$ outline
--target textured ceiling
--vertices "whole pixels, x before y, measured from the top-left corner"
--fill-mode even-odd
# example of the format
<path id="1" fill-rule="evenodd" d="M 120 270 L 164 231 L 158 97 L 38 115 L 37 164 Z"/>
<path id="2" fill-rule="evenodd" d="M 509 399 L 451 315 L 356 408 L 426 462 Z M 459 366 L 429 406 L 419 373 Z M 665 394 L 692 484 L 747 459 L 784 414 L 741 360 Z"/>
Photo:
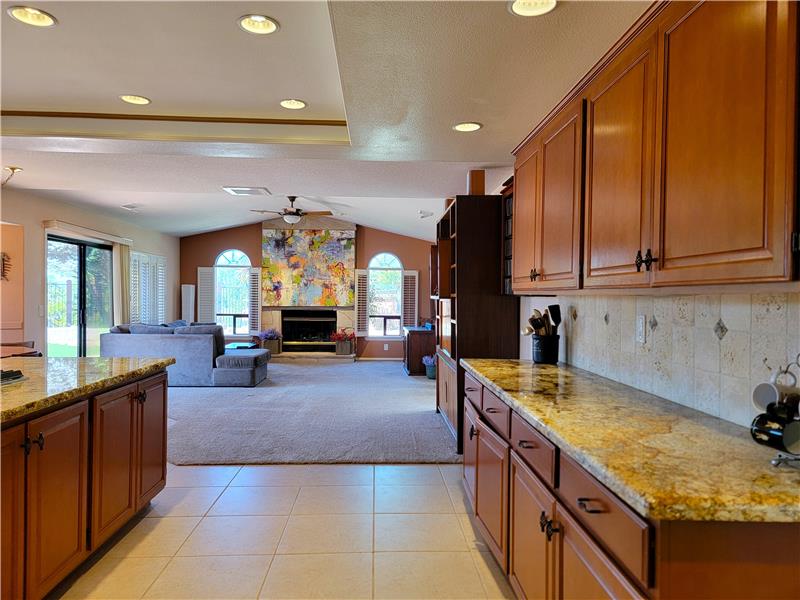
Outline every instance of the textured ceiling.
<path id="1" fill-rule="evenodd" d="M 439 210 L 443 198 L 464 192 L 469 168 L 491 167 L 489 191 L 510 174 L 511 151 L 647 7 L 649 2 L 562 2 L 546 17 L 525 19 L 509 15 L 505 2 L 336 2 L 317 2 L 251 3 L 229 2 L 197 3 L 104 2 L 69 3 L 125 16 L 113 33 L 64 36 L 55 45 L 40 45 L 40 39 L 62 30 L 63 21 L 52 31 L 14 31 L 6 14 L 1 15 L 3 60 L 2 85 L 4 108 L 106 110 L 109 94 L 116 95 L 128 76 L 158 91 L 159 112 L 273 116 L 275 97 L 320 95 L 312 104 L 319 113 L 301 111 L 303 117 L 343 118 L 335 98 L 340 80 L 351 144 L 347 145 L 164 141 L 109 139 L 97 133 L 3 137 L 3 164 L 18 164 L 26 169 L 11 185 L 40 190 L 76 202 L 101 206 L 123 218 L 169 233 L 186 234 L 260 220 L 247 210 L 252 200 L 278 207 L 284 202 L 282 194 L 310 195 L 353 204 L 352 221 L 429 240 L 433 234 L 432 219 L 419 220 L 418 210 Z M 68 73 L 27 83 L 36 77 L 9 65 L 31 53 L 39 60 L 60 54 L 91 57 L 70 70 L 70 56 L 56 58 Z M 282 30 L 265 41 L 241 33 L 230 19 L 249 11 L 266 12 L 280 19 Z M 276 198 L 233 198 L 220 191 L 222 185 L 268 186 Z M 160 19 L 154 24 L 151 9 L 164 6 L 162 10 L 188 14 L 179 35 Z M 478 120 L 486 126 L 474 134 L 459 134 L 450 127 L 461 120 Z M 307 38 L 324 31 L 322 11 L 336 47 Z M 246 46 L 260 41 L 274 42 L 275 54 Z M 118 206 L 132 202 L 144 205 L 137 215 L 122 211 Z M 310 90 L 290 93 L 283 83 Z M 42 8 L 56 12 L 56 3 L 43 2 Z"/>

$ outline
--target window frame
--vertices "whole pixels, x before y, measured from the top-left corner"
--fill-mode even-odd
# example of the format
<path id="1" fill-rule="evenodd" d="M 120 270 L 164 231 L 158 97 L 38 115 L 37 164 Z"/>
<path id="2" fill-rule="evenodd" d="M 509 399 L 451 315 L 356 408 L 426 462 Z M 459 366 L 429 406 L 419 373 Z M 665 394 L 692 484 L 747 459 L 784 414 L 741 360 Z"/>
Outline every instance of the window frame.
<path id="1" fill-rule="evenodd" d="M 218 307 L 219 294 L 218 293 L 219 280 L 215 272 L 214 283 L 214 315 L 216 323 L 225 329 L 225 326 L 218 322 L 218 317 L 228 317 L 232 318 L 232 326 L 230 334 L 226 333 L 227 337 L 248 337 L 252 328 L 250 321 L 249 305 L 246 303 L 248 310 L 244 313 L 237 313 L 219 312 Z M 213 269 L 241 269 L 247 272 L 246 285 L 246 293 L 248 300 L 251 292 L 250 285 L 250 279 L 249 275 L 252 264 L 248 255 L 243 251 L 237 248 L 229 248 L 220 252 L 215 259 Z M 227 253 L 238 253 L 238 255 L 246 260 L 246 264 L 242 262 L 234 263 L 220 264 Z M 246 325 L 243 332 L 239 331 L 237 326 L 241 320 L 246 320 Z"/>
<path id="2" fill-rule="evenodd" d="M 372 287 L 370 283 L 371 274 L 375 271 L 397 271 L 400 275 L 398 286 L 399 302 L 400 314 L 371 314 L 369 310 L 369 299 L 367 296 L 367 340 L 393 340 L 402 339 L 403 283 L 403 278 L 404 268 L 398 256 L 390 252 L 382 251 L 374 254 L 368 263 L 367 270 L 367 280 L 368 290 Z M 373 266 L 373 263 L 382 256 L 389 256 L 397 266 Z M 370 328 L 371 319 L 382 319 L 382 334 L 371 333 Z M 398 334 L 387 334 L 387 323 L 392 320 L 397 320 L 398 324 Z"/>

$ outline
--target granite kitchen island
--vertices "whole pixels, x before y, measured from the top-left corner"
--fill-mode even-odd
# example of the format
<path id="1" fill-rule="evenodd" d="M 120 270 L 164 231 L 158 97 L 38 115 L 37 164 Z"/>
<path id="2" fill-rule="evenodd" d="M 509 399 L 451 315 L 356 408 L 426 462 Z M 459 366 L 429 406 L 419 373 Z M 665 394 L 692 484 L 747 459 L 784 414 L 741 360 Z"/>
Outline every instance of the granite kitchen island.
<path id="1" fill-rule="evenodd" d="M 44 596 L 150 502 L 166 485 L 167 367 L 175 362 L 173 358 L 5 358 L 0 363 L 3 370 L 21 370 L 25 378 L 3 386 L 0 401 L 0 422 L 2 429 L 2 597 L 36 599 Z"/>

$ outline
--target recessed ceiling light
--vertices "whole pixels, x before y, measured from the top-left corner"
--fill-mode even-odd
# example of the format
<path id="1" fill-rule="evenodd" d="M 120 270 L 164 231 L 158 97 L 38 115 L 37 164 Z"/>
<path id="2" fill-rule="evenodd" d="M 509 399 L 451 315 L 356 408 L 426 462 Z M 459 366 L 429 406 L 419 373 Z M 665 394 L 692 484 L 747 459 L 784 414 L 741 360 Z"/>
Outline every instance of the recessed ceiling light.
<path id="1" fill-rule="evenodd" d="M 138 95 L 129 95 L 120 95 L 119 98 L 123 101 L 130 104 L 139 105 L 147 105 L 151 103 L 150 99 L 146 97 Z"/>
<path id="2" fill-rule="evenodd" d="M 240 17 L 238 21 L 240 27 L 245 31 L 249 33 L 263 35 L 271 34 L 279 30 L 279 26 L 278 22 L 271 18 L 263 15 L 251 14 Z"/>
<path id="3" fill-rule="evenodd" d="M 51 14 L 36 8 L 25 6 L 13 6 L 7 9 L 7 13 L 16 20 L 25 24 L 37 27 L 50 27 L 55 25 L 58 21 Z"/>
<path id="4" fill-rule="evenodd" d="M 556 7 L 556 0 L 514 0 L 508 3 L 509 11 L 513 14 L 525 17 L 536 16 L 540 16 L 550 12 Z"/>
<path id="5" fill-rule="evenodd" d="M 284 108 L 292 110 L 297 110 L 305 108 L 308 105 L 304 101 L 297 99 L 285 99 L 280 101 L 280 105 Z"/>
<path id="6" fill-rule="evenodd" d="M 263 187 L 230 186 L 223 186 L 222 189 L 231 195 L 240 196 L 267 195 L 271 195 L 271 192 L 267 188 Z"/>
<path id="7" fill-rule="evenodd" d="M 475 122 L 463 122 L 457 124 L 453 126 L 453 129 L 460 132 L 473 132 L 478 130 L 482 128 L 482 124 Z"/>

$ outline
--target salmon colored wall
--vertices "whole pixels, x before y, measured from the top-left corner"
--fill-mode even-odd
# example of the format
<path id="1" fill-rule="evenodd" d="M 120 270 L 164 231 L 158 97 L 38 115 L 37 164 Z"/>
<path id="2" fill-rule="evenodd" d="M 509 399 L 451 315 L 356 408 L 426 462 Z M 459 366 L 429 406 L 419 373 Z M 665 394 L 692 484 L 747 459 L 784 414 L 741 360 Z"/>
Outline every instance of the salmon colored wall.
<path id="1" fill-rule="evenodd" d="M 418 315 L 419 319 L 431 317 L 429 264 L 431 242 L 366 227 L 359 227 L 356 236 L 356 268 L 365 269 L 373 256 L 381 252 L 388 252 L 396 255 L 400 260 L 405 270 L 418 270 Z M 361 358 L 402 358 L 403 354 L 402 341 L 379 340 L 367 340 L 359 337 L 357 344 L 357 356 Z M 384 350 L 384 345 L 388 345 L 388 350 Z"/>
<path id="2" fill-rule="evenodd" d="M 243 251 L 250 259 L 252 266 L 260 266 L 262 258 L 261 242 L 262 232 L 262 223 L 256 223 L 249 225 L 180 238 L 180 284 L 197 284 L 197 268 L 213 266 L 217 257 L 223 250 L 236 249 Z"/>
<path id="3" fill-rule="evenodd" d="M 7 279 L 0 281 L 0 331 L 0 340 L 7 342 L 22 341 L 24 336 L 24 231 L 21 225 L 2 223 L 0 227 L 0 250 L 8 255 L 10 266 Z"/>

